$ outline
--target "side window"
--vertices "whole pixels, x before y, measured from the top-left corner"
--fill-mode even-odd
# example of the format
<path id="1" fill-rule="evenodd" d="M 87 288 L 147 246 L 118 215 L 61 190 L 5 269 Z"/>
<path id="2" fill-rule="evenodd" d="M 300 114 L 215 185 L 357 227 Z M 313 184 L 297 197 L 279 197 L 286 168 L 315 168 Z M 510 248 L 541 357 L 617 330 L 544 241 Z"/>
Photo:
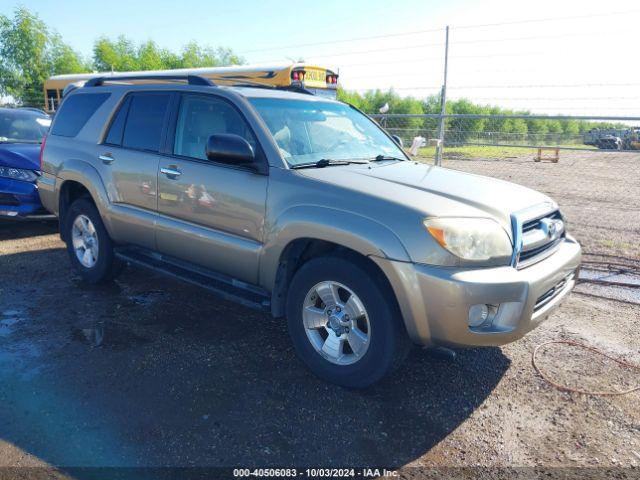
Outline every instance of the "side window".
<path id="1" fill-rule="evenodd" d="M 75 137 L 80 131 L 95 112 L 107 99 L 110 95 L 109 93 L 89 94 L 82 94 L 78 93 L 67 98 L 62 104 L 56 115 L 50 134 L 67 137 Z"/>
<path id="2" fill-rule="evenodd" d="M 112 120 L 109 130 L 104 142 L 107 144 L 120 146 L 122 143 L 124 128 L 128 113 L 131 99 L 131 96 L 127 96 Z"/>
<path id="3" fill-rule="evenodd" d="M 245 121 L 233 106 L 222 100 L 210 97 L 200 96 L 184 96 L 180 105 L 176 127 L 174 146 L 174 154 L 199 159 L 206 159 L 205 148 L 209 136 L 216 134 L 236 134 L 246 139 L 257 152 L 257 142 Z"/>
<path id="4" fill-rule="evenodd" d="M 129 106 L 122 137 L 122 147 L 150 151 L 158 152 L 160 147 L 162 129 L 165 116 L 168 106 L 170 94 L 143 93 L 131 95 Z"/>

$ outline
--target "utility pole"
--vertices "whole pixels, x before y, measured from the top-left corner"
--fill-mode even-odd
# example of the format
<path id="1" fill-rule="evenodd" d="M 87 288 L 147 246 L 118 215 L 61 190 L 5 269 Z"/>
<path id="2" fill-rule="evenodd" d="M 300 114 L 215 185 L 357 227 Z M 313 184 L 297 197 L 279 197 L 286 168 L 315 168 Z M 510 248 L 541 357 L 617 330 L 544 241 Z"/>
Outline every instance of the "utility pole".
<path id="1" fill-rule="evenodd" d="M 449 26 L 446 26 L 445 52 L 444 65 L 444 82 L 441 91 L 441 109 L 439 129 L 439 141 L 436 150 L 435 164 L 440 167 L 442 163 L 442 157 L 444 144 L 445 128 L 446 99 L 448 64 L 449 38 Z"/>

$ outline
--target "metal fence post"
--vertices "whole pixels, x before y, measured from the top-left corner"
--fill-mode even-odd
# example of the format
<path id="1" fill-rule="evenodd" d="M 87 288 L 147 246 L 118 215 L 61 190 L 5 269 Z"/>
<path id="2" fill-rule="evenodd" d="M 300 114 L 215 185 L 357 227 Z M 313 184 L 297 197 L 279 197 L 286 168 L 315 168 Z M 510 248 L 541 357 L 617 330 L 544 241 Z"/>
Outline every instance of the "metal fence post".
<path id="1" fill-rule="evenodd" d="M 445 50 L 444 69 L 444 81 L 441 92 L 441 109 L 439 127 L 439 141 L 436 150 L 435 165 L 441 166 L 442 162 L 442 157 L 444 145 L 445 127 L 446 101 L 447 76 L 448 70 L 448 61 L 449 39 L 449 25 L 446 28 Z"/>

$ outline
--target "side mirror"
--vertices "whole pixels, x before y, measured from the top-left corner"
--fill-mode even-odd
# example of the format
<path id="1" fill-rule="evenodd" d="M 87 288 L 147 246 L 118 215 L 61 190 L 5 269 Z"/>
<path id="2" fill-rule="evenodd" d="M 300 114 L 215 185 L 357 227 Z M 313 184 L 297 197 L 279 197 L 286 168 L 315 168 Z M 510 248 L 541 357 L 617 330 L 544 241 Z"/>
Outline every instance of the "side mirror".
<path id="1" fill-rule="evenodd" d="M 243 137 L 233 134 L 218 134 L 209 136 L 206 146 L 205 152 L 208 159 L 217 162 L 235 165 L 245 165 L 253 163 L 255 159 L 255 154 L 253 149 L 249 143 Z"/>
<path id="2" fill-rule="evenodd" d="M 403 148 L 403 143 L 402 138 L 397 135 L 393 134 L 395 135 L 391 135 L 392 139 L 402 148 Z"/>

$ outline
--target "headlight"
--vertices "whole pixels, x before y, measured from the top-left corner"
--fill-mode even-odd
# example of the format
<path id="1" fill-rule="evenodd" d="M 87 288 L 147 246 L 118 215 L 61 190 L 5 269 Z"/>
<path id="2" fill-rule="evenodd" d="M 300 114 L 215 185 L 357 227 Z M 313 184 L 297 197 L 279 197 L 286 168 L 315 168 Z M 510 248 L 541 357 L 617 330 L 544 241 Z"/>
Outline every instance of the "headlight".
<path id="1" fill-rule="evenodd" d="M 496 221 L 486 218 L 433 218 L 424 220 L 424 225 L 435 240 L 444 248 L 461 259 L 473 261 L 483 261 L 501 258 L 511 258 L 513 248 L 508 234 Z"/>
<path id="2" fill-rule="evenodd" d="M 34 171 L 10 167 L 6 167 L 0 166 L 0 177 L 8 178 L 30 182 L 34 182 L 38 176 Z"/>

